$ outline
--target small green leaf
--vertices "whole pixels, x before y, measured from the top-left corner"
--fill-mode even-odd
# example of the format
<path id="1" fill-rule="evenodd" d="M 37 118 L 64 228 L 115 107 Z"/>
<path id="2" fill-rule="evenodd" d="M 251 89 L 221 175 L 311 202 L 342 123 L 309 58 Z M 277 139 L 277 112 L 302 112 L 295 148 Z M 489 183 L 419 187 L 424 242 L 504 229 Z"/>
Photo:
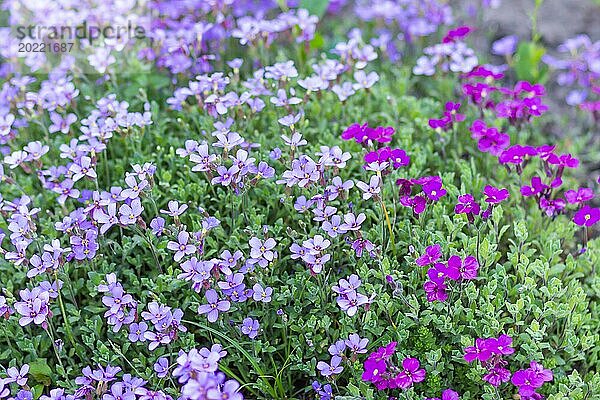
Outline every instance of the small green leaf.
<path id="1" fill-rule="evenodd" d="M 315 15 L 319 17 L 319 18 L 323 16 L 329 4 L 329 0 L 301 0 L 299 8 L 307 9 L 311 15 Z"/>

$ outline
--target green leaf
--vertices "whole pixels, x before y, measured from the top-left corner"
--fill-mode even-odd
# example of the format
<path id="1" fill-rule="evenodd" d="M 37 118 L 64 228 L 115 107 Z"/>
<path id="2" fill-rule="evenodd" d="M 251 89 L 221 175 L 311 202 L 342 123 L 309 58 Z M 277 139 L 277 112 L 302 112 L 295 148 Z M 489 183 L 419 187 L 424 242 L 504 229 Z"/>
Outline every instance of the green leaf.
<path id="1" fill-rule="evenodd" d="M 526 80 L 530 82 L 535 83 L 543 81 L 546 75 L 548 68 L 541 60 L 546 51 L 544 47 L 539 45 L 534 42 L 522 42 L 519 45 L 515 58 L 515 71 L 519 80 Z"/>
<path id="2" fill-rule="evenodd" d="M 318 32 L 314 34 L 314 38 L 310 41 L 310 48 L 313 50 L 317 50 L 323 47 L 325 43 L 325 41 L 322 35 L 321 36 Z"/>
<path id="3" fill-rule="evenodd" d="M 329 0 L 301 0 L 299 8 L 307 9 L 311 15 L 315 15 L 321 18 L 324 14 L 329 4 Z"/>
<path id="4" fill-rule="evenodd" d="M 51 369 L 47 364 L 46 359 L 39 358 L 29 363 L 29 373 L 37 382 L 41 383 L 46 386 L 49 386 L 51 383 L 51 378 L 53 373 Z"/>

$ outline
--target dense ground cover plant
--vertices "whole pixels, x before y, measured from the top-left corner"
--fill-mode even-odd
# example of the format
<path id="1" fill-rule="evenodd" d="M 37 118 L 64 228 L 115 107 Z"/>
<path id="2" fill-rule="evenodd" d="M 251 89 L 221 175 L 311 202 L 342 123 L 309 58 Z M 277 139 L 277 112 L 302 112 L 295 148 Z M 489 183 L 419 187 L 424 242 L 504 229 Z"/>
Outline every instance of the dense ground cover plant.
<path id="1" fill-rule="evenodd" d="M 0 281 L 0 398 L 57 400 L 266 399 L 600 399 L 599 242 L 598 176 L 591 170 L 600 153 L 593 136 L 597 135 L 598 45 L 582 35 L 560 47 L 569 57 L 526 56 L 541 43 L 509 37 L 493 44 L 492 53 L 507 59 L 501 66 L 486 51 L 478 52 L 468 43 L 476 26 L 463 25 L 461 13 L 442 1 L 346 1 L 316 2 L 230 1 L 150 2 L 144 7 L 126 2 L 24 2 L 12 0 L 3 5 L 10 24 L 118 24 L 124 16 L 145 27 L 148 38 L 92 41 L 57 60 L 44 53 L 19 53 L 15 34 L 3 29 L 0 104 Z M 555 68 L 559 85 L 575 86 L 568 99 L 582 133 L 560 140 L 545 133 L 553 112 L 546 103 Z M 484 1 L 478 12 L 498 3 Z M 534 79 L 522 79 L 526 67 Z"/>

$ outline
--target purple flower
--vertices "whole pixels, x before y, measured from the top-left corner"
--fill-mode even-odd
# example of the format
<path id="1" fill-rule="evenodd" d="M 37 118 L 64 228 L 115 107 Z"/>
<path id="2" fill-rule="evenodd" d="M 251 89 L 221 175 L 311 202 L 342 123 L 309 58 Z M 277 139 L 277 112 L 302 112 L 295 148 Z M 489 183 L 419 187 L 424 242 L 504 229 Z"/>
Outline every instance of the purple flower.
<path id="1" fill-rule="evenodd" d="M 363 354 L 367 352 L 366 348 L 368 344 L 369 340 L 366 338 L 362 338 L 357 334 L 354 333 L 349 335 L 348 339 L 345 340 L 345 344 L 353 353 L 358 354 Z"/>
<path id="2" fill-rule="evenodd" d="M 341 310 L 347 313 L 347 315 L 351 317 L 355 315 L 358 311 L 358 307 L 369 302 L 369 298 L 365 295 L 361 294 L 354 290 L 351 290 L 337 297 L 336 301 Z"/>
<path id="3" fill-rule="evenodd" d="M 418 359 L 414 358 L 405 358 L 402 363 L 403 370 L 399 372 L 395 380 L 396 385 L 400 388 L 405 389 L 411 386 L 415 383 L 419 383 L 425 379 L 425 375 L 426 373 L 424 369 L 420 369 L 420 363 Z"/>
<path id="4" fill-rule="evenodd" d="M 94 258 L 96 251 L 100 248 L 96 241 L 97 237 L 97 233 L 92 230 L 86 230 L 84 237 L 78 236 L 71 236 L 70 241 L 72 251 L 75 259 L 79 260 L 90 259 Z"/>
<path id="5" fill-rule="evenodd" d="M 198 311 L 199 314 L 207 314 L 208 322 L 215 322 L 218 318 L 219 312 L 227 312 L 230 308 L 230 302 L 226 300 L 219 300 L 217 293 L 214 289 L 210 289 L 206 291 L 205 296 L 209 304 L 204 304 L 199 306 Z"/>
<path id="6" fill-rule="evenodd" d="M 365 201 L 373 197 L 377 198 L 381 190 L 380 185 L 381 178 L 378 175 L 372 175 L 368 184 L 360 181 L 356 181 L 356 186 L 364 192 L 362 197 Z"/>
<path id="7" fill-rule="evenodd" d="M 137 198 L 131 201 L 130 205 L 126 204 L 121 205 L 119 209 L 119 216 L 120 214 L 119 221 L 124 225 L 128 225 L 135 224 L 139 216 L 140 216 L 144 209 L 141 204 L 140 198 Z"/>
<path id="8" fill-rule="evenodd" d="M 343 371 L 343 366 L 341 366 L 342 359 L 340 356 L 334 355 L 331 359 L 330 364 L 320 360 L 317 364 L 317 368 L 323 376 L 328 377 L 339 374 Z"/>
<path id="9" fill-rule="evenodd" d="M 576 225 L 589 227 L 597 223 L 600 219 L 600 208 L 593 208 L 588 205 L 584 205 L 582 208 L 577 211 L 573 217 L 573 221 Z"/>
<path id="10" fill-rule="evenodd" d="M 483 193 L 486 197 L 484 201 L 490 204 L 497 204 L 505 200 L 509 197 L 509 193 L 507 189 L 504 188 L 500 189 L 490 185 L 486 185 L 484 189 Z"/>
<path id="11" fill-rule="evenodd" d="M 492 53 L 496 55 L 503 56 L 511 56 L 515 52 L 518 41 L 518 37 L 514 35 L 509 35 L 495 41 L 492 45 Z"/>
<path id="12" fill-rule="evenodd" d="M 129 327 L 129 333 L 128 337 L 131 342 L 135 342 L 139 341 L 141 342 L 145 341 L 145 339 L 144 335 L 148 328 L 148 327 L 147 323 L 142 321 L 143 322 L 136 323 L 132 323 Z"/>
<path id="13" fill-rule="evenodd" d="M 220 176 L 215 177 L 211 180 L 211 184 L 220 184 L 224 186 L 229 186 L 234 180 L 239 170 L 238 166 L 234 164 L 229 169 L 224 166 L 217 167 L 217 172 Z"/>
<path id="14" fill-rule="evenodd" d="M 227 380 L 222 386 L 221 388 L 215 387 L 208 389 L 206 398 L 212 400 L 218 400 L 222 399 L 233 400 L 244 400 L 243 394 L 239 393 L 240 384 L 234 380 Z"/>
<path id="15" fill-rule="evenodd" d="M 59 114 L 55 112 L 50 112 L 50 117 L 52 124 L 48 128 L 49 133 L 54 133 L 59 131 L 65 134 L 69 134 L 70 127 L 73 123 L 77 121 L 77 117 L 74 113 L 70 113 L 63 117 Z"/>
<path id="16" fill-rule="evenodd" d="M 565 198 L 569 204 L 578 204 L 583 203 L 592 199 L 593 199 L 594 195 L 593 190 L 589 188 L 581 188 L 576 191 L 574 190 L 569 190 L 565 192 Z"/>
<path id="17" fill-rule="evenodd" d="M 263 289 L 261 285 L 257 283 L 253 285 L 253 299 L 258 302 L 259 301 L 263 301 L 261 302 L 267 303 L 271 301 L 271 296 L 274 290 L 270 287 L 266 287 Z"/>
<path id="18" fill-rule="evenodd" d="M 478 203 L 477 203 L 472 195 L 467 193 L 458 197 L 458 204 L 456 204 L 454 211 L 457 214 L 462 214 L 479 215 L 480 211 L 480 207 Z"/>
<path id="19" fill-rule="evenodd" d="M 371 88 L 379 79 L 379 75 L 373 71 L 368 74 L 361 70 L 359 70 L 354 73 L 354 78 L 356 82 L 352 87 L 354 90 L 367 89 Z"/>
<path id="20" fill-rule="evenodd" d="M 160 357 L 154 365 L 153 370 L 157 373 L 157 377 L 160 378 L 164 378 L 168 375 L 169 363 L 168 359 L 165 357 Z"/>
<path id="21" fill-rule="evenodd" d="M 511 376 L 511 372 L 505 368 L 499 367 L 491 368 L 487 374 L 483 376 L 483 380 L 487 381 L 489 383 L 493 386 L 497 387 L 501 384 L 509 381 Z"/>
<path id="22" fill-rule="evenodd" d="M 434 263 L 442 256 L 441 247 L 439 244 L 429 245 L 425 250 L 425 253 L 416 260 L 416 264 L 420 266 L 425 266 L 430 265 Z"/>
<path id="23" fill-rule="evenodd" d="M 5 378 L 5 382 L 9 383 L 14 382 L 21 386 L 26 386 L 28 378 L 27 377 L 30 368 L 28 364 L 23 364 L 20 369 L 13 367 L 6 369 L 7 378 Z"/>
<path id="24" fill-rule="evenodd" d="M 94 165 L 92 163 L 92 159 L 86 156 L 82 156 L 78 161 L 74 163 L 70 166 L 69 171 L 73 174 L 71 178 L 74 182 L 76 182 L 84 177 L 88 177 L 92 179 L 96 179 L 97 175 L 94 169 Z"/>
<path id="25" fill-rule="evenodd" d="M 328 352 L 333 356 L 341 356 L 343 355 L 346 348 L 346 344 L 345 344 L 344 340 L 338 340 L 328 348 Z"/>
<path id="26" fill-rule="evenodd" d="M 273 238 L 269 238 L 264 241 L 254 237 L 249 240 L 250 250 L 250 257 L 251 257 L 248 261 L 252 264 L 257 264 L 264 268 L 265 267 L 276 258 L 276 252 L 273 250 L 276 245 L 276 242 Z"/>
<path id="27" fill-rule="evenodd" d="M 492 353 L 487 347 L 487 343 L 485 339 L 477 338 L 475 342 L 475 346 L 471 346 L 464 349 L 465 350 L 464 359 L 469 363 L 477 359 L 483 362 L 487 361 L 492 355 Z"/>
<path id="28" fill-rule="evenodd" d="M 136 396 L 134 392 L 127 389 L 122 382 L 117 382 L 112 385 L 109 393 L 103 395 L 102 400 L 135 400 Z"/>
<path id="29" fill-rule="evenodd" d="M 124 189 L 120 194 L 123 198 L 128 199 L 133 199 L 138 198 L 142 190 L 148 185 L 148 181 L 142 178 L 139 183 L 138 183 L 135 175 L 131 174 L 126 177 L 125 181 L 129 188 Z"/>
<path id="30" fill-rule="evenodd" d="M 248 336 L 249 338 L 254 339 L 258 334 L 260 325 L 258 320 L 255 320 L 249 317 L 248 317 L 243 320 L 243 322 L 241 328 L 240 328 L 242 333 Z"/>
<path id="31" fill-rule="evenodd" d="M 168 202 L 168 210 L 165 210 L 161 209 L 160 212 L 169 215 L 173 217 L 177 217 L 184 213 L 187 209 L 189 205 L 185 204 L 179 205 L 178 201 L 172 200 Z"/>
<path id="32" fill-rule="evenodd" d="M 165 223 L 165 219 L 161 217 L 155 217 L 155 218 L 151 220 L 150 225 L 153 234 L 158 237 L 161 236 L 164 231 Z"/>
<path id="33" fill-rule="evenodd" d="M 185 255 L 194 254 L 197 250 L 196 246 L 188 243 L 190 237 L 189 233 L 185 231 L 181 231 L 178 235 L 178 242 L 173 241 L 169 241 L 167 245 L 168 249 L 176 252 L 174 256 L 174 261 L 179 262 Z"/>

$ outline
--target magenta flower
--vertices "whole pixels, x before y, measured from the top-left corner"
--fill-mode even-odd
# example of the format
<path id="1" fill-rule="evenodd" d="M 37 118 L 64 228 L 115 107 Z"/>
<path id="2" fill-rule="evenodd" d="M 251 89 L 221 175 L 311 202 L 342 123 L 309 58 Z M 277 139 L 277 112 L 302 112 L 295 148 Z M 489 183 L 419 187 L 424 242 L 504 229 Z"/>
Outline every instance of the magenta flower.
<path id="1" fill-rule="evenodd" d="M 486 197 L 484 201 L 490 204 L 497 204 L 505 200 L 510 196 L 508 190 L 504 188 L 501 189 L 490 185 L 486 185 L 484 189 L 483 193 Z"/>
<path id="2" fill-rule="evenodd" d="M 447 194 L 447 192 L 442 186 L 442 182 L 440 177 L 435 177 L 439 179 L 434 179 L 422 185 L 422 189 L 430 200 L 436 201 Z"/>
<path id="3" fill-rule="evenodd" d="M 581 209 L 577 211 L 573 217 L 573 222 L 580 226 L 584 226 L 589 227 L 597 223 L 600 219 L 600 208 L 593 208 L 588 205 L 584 205 Z"/>
<path id="4" fill-rule="evenodd" d="M 483 376 L 483 380 L 487 381 L 489 383 L 493 386 L 497 387 L 501 384 L 509 381 L 511 376 L 511 372 L 505 368 L 499 367 L 495 367 L 490 369 L 488 373 Z"/>
<path id="5" fill-rule="evenodd" d="M 369 138 L 374 141 L 376 141 L 380 143 L 384 143 L 391 142 L 392 136 L 395 132 L 394 128 L 390 126 L 386 127 L 378 126 L 369 132 Z"/>
<path id="6" fill-rule="evenodd" d="M 534 196 L 539 194 L 548 189 L 550 189 L 548 185 L 544 184 L 539 176 L 534 176 L 531 180 L 531 186 L 523 185 L 520 190 L 522 195 L 526 197 Z"/>
<path id="7" fill-rule="evenodd" d="M 569 190 L 565 192 L 565 198 L 569 204 L 578 204 L 583 203 L 592 199 L 593 199 L 594 195 L 593 190 L 589 188 L 581 188 L 576 191 L 574 190 Z"/>
<path id="8" fill-rule="evenodd" d="M 460 273 L 459 269 L 460 265 L 460 258 L 457 256 L 452 256 L 450 259 L 448 264 L 442 263 L 435 263 L 434 267 L 428 269 L 427 274 L 431 281 L 441 284 L 445 283 L 445 278 L 448 278 L 452 280 L 458 280 L 460 277 Z M 454 258 L 458 258 L 459 265 L 457 266 L 451 263 L 450 264 L 450 260 L 454 260 Z"/>
<path id="9" fill-rule="evenodd" d="M 415 383 L 418 383 L 424 380 L 426 373 L 424 369 L 420 369 L 420 363 L 418 359 L 414 358 L 405 358 L 402 363 L 403 370 L 399 372 L 395 379 L 395 382 L 399 388 L 405 389 L 411 386 Z"/>
<path id="10" fill-rule="evenodd" d="M 537 379 L 541 379 L 545 382 L 549 382 L 553 380 L 553 375 L 552 371 L 548 369 L 544 369 L 544 367 L 540 364 L 535 361 L 531 361 L 530 365 L 530 369 L 534 374 Z"/>
<path id="11" fill-rule="evenodd" d="M 472 195 L 467 193 L 458 197 L 458 204 L 456 204 L 454 211 L 457 214 L 464 214 L 479 215 L 480 211 L 480 207 L 478 203 L 477 203 Z"/>
<path id="12" fill-rule="evenodd" d="M 549 217 L 553 217 L 563 211 L 566 206 L 565 200 L 561 198 L 551 199 L 550 200 L 542 196 L 539 201 L 540 209 L 544 211 Z"/>
<path id="13" fill-rule="evenodd" d="M 364 371 L 362 375 L 362 380 L 364 381 L 376 383 L 381 379 L 381 375 L 386 373 L 387 367 L 385 360 L 381 359 L 373 359 L 369 357 L 364 363 Z"/>
<path id="14" fill-rule="evenodd" d="M 425 266 L 430 265 L 434 263 L 442 256 L 441 247 L 439 244 L 429 245 L 425 250 L 425 253 L 416 260 L 416 264 L 420 266 Z"/>
<path id="15" fill-rule="evenodd" d="M 460 400 L 459 394 L 453 390 L 449 389 L 447 389 L 443 391 L 441 398 L 429 398 L 426 400 Z"/>
<path id="16" fill-rule="evenodd" d="M 490 351 L 495 354 L 502 355 L 508 355 L 513 354 L 515 350 L 511 347 L 513 340 L 511 337 L 505 334 L 501 334 L 498 338 L 492 338 L 486 339 L 485 347 Z"/>
<path id="17" fill-rule="evenodd" d="M 437 131 L 444 131 L 450 129 L 452 126 L 452 120 L 449 116 L 445 115 L 445 116 L 439 119 L 429 119 L 428 123 L 431 128 Z"/>
<path id="18" fill-rule="evenodd" d="M 203 304 L 199 306 L 198 311 L 199 314 L 207 314 L 208 322 L 215 322 L 218 318 L 219 312 L 227 312 L 230 308 L 230 302 L 226 300 L 219 300 L 217 293 L 214 289 L 210 289 L 205 292 L 205 297 L 209 304 Z"/>
<path id="19" fill-rule="evenodd" d="M 453 255 L 448 260 L 448 268 L 457 272 L 460 274 L 460 277 L 466 280 L 471 280 L 476 278 L 479 264 L 476 258 L 472 256 L 467 256 L 463 261 L 459 256 Z"/>
<path id="20" fill-rule="evenodd" d="M 465 350 L 464 359 L 469 363 L 475 360 L 479 360 L 483 362 L 487 361 L 492 355 L 492 352 L 487 348 L 487 344 L 486 340 L 481 338 L 477 338 L 475 342 L 475 346 L 471 346 L 464 349 Z"/>
<path id="21" fill-rule="evenodd" d="M 533 371 L 528 369 L 529 370 L 520 370 L 515 372 L 512 377 L 511 381 L 514 385 L 518 387 L 519 391 L 519 395 L 525 397 L 532 396 L 535 392 L 535 390 L 543 385 L 544 381 L 538 377 Z"/>
<path id="22" fill-rule="evenodd" d="M 434 281 L 426 281 L 423 286 L 426 293 L 427 299 L 429 302 L 438 301 L 444 302 L 448 297 L 446 290 L 447 289 L 446 285 L 442 282 L 442 283 Z"/>

